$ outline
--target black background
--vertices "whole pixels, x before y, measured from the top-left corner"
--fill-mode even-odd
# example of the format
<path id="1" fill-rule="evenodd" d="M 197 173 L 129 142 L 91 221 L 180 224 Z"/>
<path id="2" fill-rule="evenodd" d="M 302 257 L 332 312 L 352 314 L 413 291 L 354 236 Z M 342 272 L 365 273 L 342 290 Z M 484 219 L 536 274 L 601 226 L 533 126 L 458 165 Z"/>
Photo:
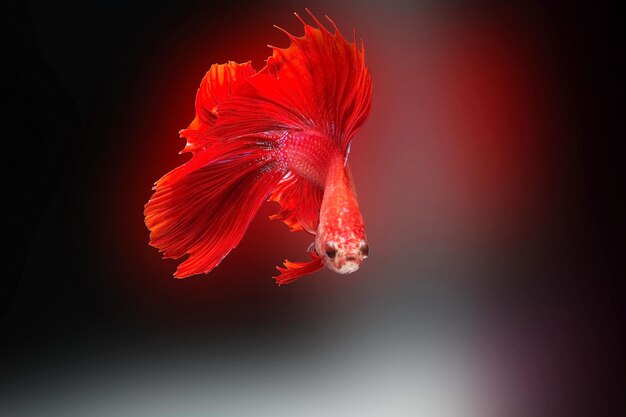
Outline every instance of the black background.
<path id="1" fill-rule="evenodd" d="M 146 341 L 179 338 L 186 330 L 211 325 L 211 331 L 223 334 L 234 346 L 245 346 L 252 332 L 256 341 L 274 338 L 290 327 L 289 303 L 259 288 L 259 301 L 248 291 L 242 295 L 246 304 L 230 305 L 237 292 L 231 289 L 226 298 L 200 310 L 171 301 L 178 309 L 176 313 L 137 313 L 147 306 L 154 311 L 166 296 L 130 305 L 116 296 L 117 287 L 106 284 L 114 273 L 119 280 L 131 279 L 139 266 L 128 268 L 113 266 L 117 252 L 101 242 L 104 217 L 111 202 L 106 175 L 116 169 L 113 156 L 132 144 L 117 142 L 110 132 L 129 120 L 116 110 L 143 69 L 144 45 L 172 28 L 172 24 L 202 24 L 224 31 L 238 19 L 293 10 L 294 6 L 270 1 L 168 4 L 153 2 L 67 2 L 54 6 L 38 5 L 36 17 L 26 1 L 2 7 L 3 68 L 10 70 L 3 78 L 3 219 L 3 268 L 0 378 L 5 387 L 36 373 L 51 358 L 68 358 L 100 345 L 122 345 L 129 340 L 141 347 Z M 570 276 L 554 276 L 545 285 L 563 295 L 563 313 L 584 323 L 592 332 L 583 334 L 594 341 L 580 341 L 593 359 L 572 362 L 572 366 L 581 368 L 566 408 L 584 413 L 586 405 L 597 412 L 589 415 L 613 414 L 612 393 L 624 363 L 622 315 L 624 306 L 624 228 L 623 141 L 623 52 L 619 44 L 625 33 L 616 5 L 594 3 L 585 5 L 569 3 L 561 5 L 520 4 L 508 6 L 517 13 L 526 13 L 545 29 L 558 66 L 558 75 L 567 92 L 565 112 L 571 122 L 572 164 L 570 183 L 578 191 L 563 215 L 566 241 L 553 262 L 577 265 Z M 472 3 L 455 6 L 459 8 L 497 10 L 493 5 Z M 42 44 L 41 34 L 55 38 Z M 205 10 L 190 17 L 190 10 Z M 187 342 L 193 344 L 194 336 L 187 335 Z"/>

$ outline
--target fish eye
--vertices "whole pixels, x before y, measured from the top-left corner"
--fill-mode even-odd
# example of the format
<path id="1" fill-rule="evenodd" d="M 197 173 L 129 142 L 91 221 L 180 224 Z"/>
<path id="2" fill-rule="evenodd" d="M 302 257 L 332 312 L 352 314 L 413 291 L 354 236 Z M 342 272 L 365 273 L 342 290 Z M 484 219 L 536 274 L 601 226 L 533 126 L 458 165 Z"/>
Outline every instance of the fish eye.
<path id="1" fill-rule="evenodd" d="M 362 254 L 364 259 L 368 257 L 370 252 L 370 249 L 368 244 L 364 241 L 362 241 L 359 248 Z"/>
<path id="2" fill-rule="evenodd" d="M 325 246 L 325 252 L 329 259 L 332 260 L 335 258 L 337 252 L 337 248 L 335 243 L 333 242 L 327 242 Z"/>

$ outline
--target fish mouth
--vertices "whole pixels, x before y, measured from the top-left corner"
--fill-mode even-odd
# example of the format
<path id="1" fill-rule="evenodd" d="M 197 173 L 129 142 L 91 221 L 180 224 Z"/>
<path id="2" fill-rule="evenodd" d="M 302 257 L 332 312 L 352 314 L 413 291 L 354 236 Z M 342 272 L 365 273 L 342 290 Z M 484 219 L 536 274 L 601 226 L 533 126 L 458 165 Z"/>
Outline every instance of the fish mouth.
<path id="1" fill-rule="evenodd" d="M 360 263 L 356 261 L 347 261 L 338 269 L 335 271 L 341 274 L 350 274 L 357 271 L 360 267 Z"/>
<path id="2" fill-rule="evenodd" d="M 342 259 L 338 261 L 332 262 L 328 262 L 328 267 L 335 272 L 341 274 L 350 274 L 356 272 L 359 268 L 362 260 L 355 258 L 351 258 L 347 259 Z"/>

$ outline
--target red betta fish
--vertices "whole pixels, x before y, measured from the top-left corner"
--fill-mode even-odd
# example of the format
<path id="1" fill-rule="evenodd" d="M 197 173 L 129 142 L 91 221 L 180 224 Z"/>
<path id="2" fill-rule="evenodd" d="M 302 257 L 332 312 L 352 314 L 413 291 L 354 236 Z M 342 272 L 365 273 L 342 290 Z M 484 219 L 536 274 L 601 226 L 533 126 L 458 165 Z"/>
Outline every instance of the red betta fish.
<path id="1" fill-rule="evenodd" d="M 296 14 L 304 26 L 304 36 L 296 37 L 280 28 L 292 41 L 287 49 L 270 46 L 273 51 L 264 68 L 256 73 L 250 62 L 239 64 L 232 62 L 212 66 L 201 81 L 195 104 L 196 115 L 189 127 L 179 133 L 188 141 L 182 152 L 192 152 L 192 159 L 167 174 L 154 185 L 155 192 L 145 207 L 145 222 L 150 232 L 150 244 L 160 250 L 165 258 L 177 259 L 188 254 L 188 258 L 178 266 L 174 276 L 180 278 L 212 271 L 240 241 L 254 216 L 266 200 L 280 203 L 280 211 L 270 218 L 283 220 L 293 231 L 305 230 L 316 237 L 308 252 L 312 259 L 308 262 L 286 262 L 275 279 L 279 285 L 290 283 L 301 276 L 315 272 L 325 266 L 342 275 L 356 271 L 369 252 L 364 226 L 347 160 L 352 138 L 368 116 L 371 101 L 372 81 L 364 60 L 364 49 L 345 39 L 329 17 L 335 33 L 330 32 L 309 12 L 317 27 L 308 25 Z"/>

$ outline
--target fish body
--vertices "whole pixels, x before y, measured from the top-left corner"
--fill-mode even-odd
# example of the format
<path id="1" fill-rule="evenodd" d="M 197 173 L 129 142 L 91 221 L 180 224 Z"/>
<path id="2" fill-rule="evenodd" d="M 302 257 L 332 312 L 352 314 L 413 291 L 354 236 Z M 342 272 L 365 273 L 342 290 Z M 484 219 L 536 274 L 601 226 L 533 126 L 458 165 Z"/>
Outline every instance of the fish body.
<path id="1" fill-rule="evenodd" d="M 316 237 L 309 250 L 311 260 L 307 262 L 284 262 L 276 279 L 279 284 L 285 284 L 325 267 L 342 274 L 355 272 L 369 253 L 363 219 L 357 202 L 353 179 L 347 161 L 352 138 L 369 113 L 372 87 L 369 71 L 365 65 L 363 48 L 346 41 L 330 19 L 335 30 L 332 34 L 311 14 L 318 27 L 304 23 L 305 36 L 296 37 L 286 32 L 292 44 L 286 49 L 272 47 L 273 53 L 262 70 L 255 72 L 250 63 L 213 65 L 202 80 L 196 99 L 196 115 L 189 127 L 179 133 L 188 140 L 184 151 L 194 154 L 190 161 L 167 174 L 154 185 L 155 193 L 145 207 L 145 222 L 151 233 L 149 243 L 163 252 L 164 257 L 176 259 L 188 255 L 174 274 L 179 278 L 211 271 L 238 244 L 259 207 L 267 200 L 280 203 L 280 211 L 270 218 L 282 220 L 294 231 L 304 230 Z"/>

